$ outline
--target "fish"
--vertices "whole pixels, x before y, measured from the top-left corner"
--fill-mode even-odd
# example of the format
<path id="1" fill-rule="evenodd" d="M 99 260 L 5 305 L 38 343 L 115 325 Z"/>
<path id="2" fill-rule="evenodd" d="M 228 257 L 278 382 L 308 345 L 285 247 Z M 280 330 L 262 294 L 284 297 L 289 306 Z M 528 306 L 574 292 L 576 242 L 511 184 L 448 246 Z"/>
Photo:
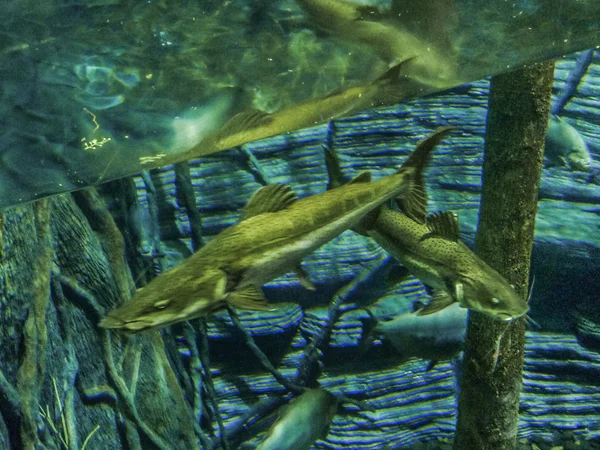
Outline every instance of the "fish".
<path id="1" fill-rule="evenodd" d="M 151 159 L 139 160 L 143 164 L 150 164 L 154 166 L 157 162 L 161 165 L 172 164 L 208 155 L 258 140 L 299 129 L 311 127 L 336 118 L 379 106 L 397 103 L 408 96 L 410 81 L 404 73 L 404 67 L 410 63 L 410 58 L 391 67 L 374 80 L 368 83 L 344 89 L 337 89 L 322 97 L 308 101 L 280 111 L 272 113 L 251 109 L 236 114 L 215 133 L 201 140 L 193 140 L 198 143 L 183 152 L 166 152 Z"/>
<path id="2" fill-rule="evenodd" d="M 525 315 L 529 309 L 527 300 L 521 298 L 503 276 L 487 264 L 465 245 L 459 238 L 459 221 L 457 215 L 449 211 L 436 213 L 426 216 L 427 195 L 423 187 L 418 194 L 396 202 L 400 207 L 400 211 L 383 205 L 365 216 L 355 230 L 370 237 L 404 266 L 412 274 L 433 290 L 431 302 L 419 311 L 418 315 L 427 315 L 438 311 L 456 302 L 461 306 L 504 321 L 510 321 Z M 329 181 L 332 186 L 340 185 L 343 181 L 339 161 L 336 154 L 330 149 L 326 149 L 326 162 L 330 178 L 338 178 L 337 182 Z M 424 186 L 422 179 L 417 181 L 417 186 Z"/>
<path id="3" fill-rule="evenodd" d="M 590 172 L 592 169 L 592 157 L 589 148 L 580 133 L 572 126 L 559 116 L 552 114 L 549 118 L 547 131 L 545 141 L 545 156 L 550 165 L 567 166 L 573 171 Z"/>
<path id="4" fill-rule="evenodd" d="M 393 347 L 396 352 L 404 358 L 416 357 L 430 361 L 428 370 L 434 367 L 437 362 L 445 360 L 450 360 L 459 355 L 463 348 L 466 334 L 468 311 L 457 303 L 454 303 L 448 307 L 428 315 L 421 315 L 418 311 L 403 313 L 384 321 L 376 319 L 369 310 L 370 319 L 366 319 L 364 323 L 365 335 L 370 336 L 380 336 Z"/>
<path id="5" fill-rule="evenodd" d="M 149 284 L 137 291 L 131 299 L 110 312 L 100 322 L 98 326 L 133 333 L 207 315 L 229 306 L 241 309 L 261 311 L 274 309 L 266 300 L 261 289 L 262 285 L 290 271 L 295 271 L 305 287 L 315 289 L 300 264 L 304 257 L 358 223 L 364 215 L 394 197 L 407 198 L 407 204 L 416 204 L 417 200 L 409 200 L 414 195 L 420 195 L 423 171 L 430 158 L 434 144 L 446 135 L 444 128 L 418 144 L 415 150 L 397 172 L 372 182 L 370 172 L 364 172 L 349 183 L 334 189 L 299 200 L 289 186 L 280 184 L 267 185 L 255 192 L 245 207 L 241 219 L 237 224 L 225 229 L 187 260 L 153 279 Z"/>
<path id="6" fill-rule="evenodd" d="M 427 42 L 396 24 L 388 17 L 372 6 L 359 5 L 343 0 L 296 0 L 309 16 L 311 23 L 321 30 L 331 33 L 342 40 L 367 46 L 383 60 L 389 64 L 395 64 L 399 61 L 414 57 L 410 64 L 409 74 L 412 80 L 417 80 L 426 86 L 447 86 L 447 82 L 455 76 L 456 66 L 448 57 L 449 53 L 443 54 L 437 50 L 433 43 Z"/>
<path id="7" fill-rule="evenodd" d="M 258 446 L 256 450 L 310 450 L 314 442 L 320 439 L 324 440 L 328 435 L 330 426 L 337 411 L 338 402 L 336 396 L 323 388 L 312 388 L 307 390 L 284 407 L 278 419 L 269 430 L 266 437 Z"/>

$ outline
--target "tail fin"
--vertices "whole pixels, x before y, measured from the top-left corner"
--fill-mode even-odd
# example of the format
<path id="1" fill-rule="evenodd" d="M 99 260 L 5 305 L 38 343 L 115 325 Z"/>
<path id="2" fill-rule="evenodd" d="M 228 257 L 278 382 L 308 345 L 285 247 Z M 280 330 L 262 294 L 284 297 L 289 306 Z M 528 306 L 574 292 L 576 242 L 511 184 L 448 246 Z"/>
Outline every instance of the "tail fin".
<path id="1" fill-rule="evenodd" d="M 420 223 L 425 223 L 427 215 L 427 196 L 424 178 L 424 171 L 430 160 L 432 151 L 436 145 L 440 143 L 455 127 L 445 126 L 437 129 L 434 133 L 418 143 L 415 150 L 401 167 L 399 172 L 411 169 L 414 170 L 413 183 L 411 190 L 407 196 L 397 200 L 398 205 L 407 216 Z"/>

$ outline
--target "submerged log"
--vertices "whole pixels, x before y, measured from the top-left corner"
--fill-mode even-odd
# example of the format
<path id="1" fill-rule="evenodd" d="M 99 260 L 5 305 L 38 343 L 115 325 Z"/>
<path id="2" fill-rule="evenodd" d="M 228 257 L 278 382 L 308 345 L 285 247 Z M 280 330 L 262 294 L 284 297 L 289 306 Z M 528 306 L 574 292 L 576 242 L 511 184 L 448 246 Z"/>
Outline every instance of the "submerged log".
<path id="1" fill-rule="evenodd" d="M 476 239 L 476 247 L 479 255 L 515 285 L 519 294 L 526 297 L 542 166 L 544 142 L 549 111 L 554 67 L 551 62 L 492 78 L 488 113 L 479 228 Z M 505 324 L 480 313 L 471 313 L 469 323 L 465 353 L 465 361 L 460 393 L 455 449 L 506 450 L 515 448 L 518 428 L 519 402 L 522 379 L 525 337 L 525 317 Z"/>

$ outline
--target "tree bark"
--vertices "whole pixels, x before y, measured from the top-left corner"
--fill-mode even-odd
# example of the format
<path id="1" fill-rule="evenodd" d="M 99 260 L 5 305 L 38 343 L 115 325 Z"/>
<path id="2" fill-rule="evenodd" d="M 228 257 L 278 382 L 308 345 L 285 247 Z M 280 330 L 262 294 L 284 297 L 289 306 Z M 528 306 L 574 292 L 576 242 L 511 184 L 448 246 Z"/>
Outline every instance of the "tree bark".
<path id="1" fill-rule="evenodd" d="M 5 210 L 0 215 L 0 360 L 0 447 L 9 450 L 57 450 L 85 448 L 89 450 L 116 448 L 163 450 L 172 449 L 198 449 L 199 429 L 165 352 L 163 339 L 158 331 L 130 337 L 97 328 L 101 316 L 131 295 L 133 284 L 125 259 L 123 238 L 100 196 L 92 188 Z"/>
<path id="2" fill-rule="evenodd" d="M 477 254 L 515 285 L 519 295 L 526 297 L 543 157 L 544 142 L 547 125 L 553 81 L 554 63 L 545 63 L 492 78 L 488 112 L 479 227 L 476 239 Z M 506 450 L 515 448 L 518 428 L 519 403 L 524 355 L 525 333 L 525 317 L 505 324 L 480 313 L 471 312 L 469 321 L 458 409 L 457 433 L 453 448 L 457 450 Z"/>

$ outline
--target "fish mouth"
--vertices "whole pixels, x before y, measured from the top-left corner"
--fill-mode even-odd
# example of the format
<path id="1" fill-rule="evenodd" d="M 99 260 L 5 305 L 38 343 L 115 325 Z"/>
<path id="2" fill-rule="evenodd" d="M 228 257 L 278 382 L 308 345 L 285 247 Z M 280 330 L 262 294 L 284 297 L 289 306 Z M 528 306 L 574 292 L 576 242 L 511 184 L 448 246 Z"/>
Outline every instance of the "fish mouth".
<path id="1" fill-rule="evenodd" d="M 98 324 L 99 327 L 107 329 L 114 329 L 118 330 L 122 332 L 130 333 L 134 333 L 148 329 L 152 327 L 151 323 L 140 320 L 135 320 L 127 321 L 110 315 L 106 315 Z"/>
<path id="2" fill-rule="evenodd" d="M 109 316 L 105 316 L 98 324 L 99 327 L 107 329 L 119 329 L 124 327 L 125 323 L 125 322 L 117 318 Z"/>
<path id="3" fill-rule="evenodd" d="M 497 317 L 498 319 L 505 322 L 509 322 L 514 320 L 519 317 L 516 316 L 513 316 L 509 314 L 505 313 L 501 313 L 497 315 Z"/>
<path id="4" fill-rule="evenodd" d="M 528 311 L 526 311 L 520 314 L 501 313 L 497 313 L 496 316 L 499 320 L 501 320 L 505 322 L 510 322 L 520 318 L 524 316 L 527 312 Z"/>

